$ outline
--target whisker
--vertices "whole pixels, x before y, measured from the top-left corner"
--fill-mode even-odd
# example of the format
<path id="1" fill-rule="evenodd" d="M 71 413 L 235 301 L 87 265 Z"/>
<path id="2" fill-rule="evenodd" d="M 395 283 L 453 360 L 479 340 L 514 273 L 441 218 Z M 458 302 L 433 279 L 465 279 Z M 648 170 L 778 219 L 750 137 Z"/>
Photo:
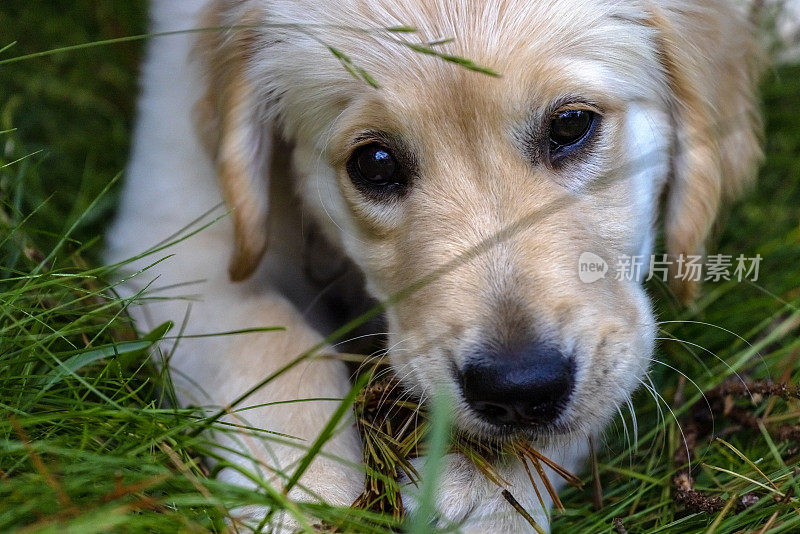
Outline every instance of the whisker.
<path id="1" fill-rule="evenodd" d="M 752 401 L 755 402 L 755 399 L 744 380 L 741 376 L 729 363 L 712 351 L 698 344 L 675 338 L 656 338 L 656 340 L 665 341 L 676 341 L 683 345 L 687 344 L 695 347 L 711 355 L 718 360 L 741 382 Z"/>
<path id="2" fill-rule="evenodd" d="M 638 438 L 638 431 L 635 412 L 633 412 L 632 402 L 628 399 L 625 404 L 630 413 L 632 421 L 632 441 L 628 447 L 628 452 L 629 468 L 633 470 L 635 452 L 638 452 L 639 443 Z M 620 406 L 620 411 L 622 410 Z"/>
<path id="3" fill-rule="evenodd" d="M 629 396 L 626 400 L 626 405 L 628 408 L 631 415 L 632 421 L 633 432 L 634 440 L 634 450 L 638 450 L 639 444 L 638 437 L 639 433 L 638 426 L 638 421 L 632 400 Z"/>
<path id="4" fill-rule="evenodd" d="M 718 329 L 731 335 L 744 342 L 748 347 L 752 348 L 754 346 L 743 337 L 730 330 L 715 324 L 700 321 L 684 320 L 670 320 L 668 321 L 660 321 L 656 323 L 657 325 L 674 324 L 694 324 L 698 325 L 707 326 Z"/>
<path id="5" fill-rule="evenodd" d="M 681 424 L 671 407 L 661 395 L 657 391 L 649 376 L 648 375 L 649 387 L 644 381 L 640 380 L 640 381 L 644 387 L 650 389 L 656 399 L 657 402 L 661 401 L 670 413 L 681 435 L 686 451 L 688 462 L 688 468 L 691 472 L 691 452 L 684 432 Z"/>
<path id="6" fill-rule="evenodd" d="M 659 364 L 664 366 L 680 374 L 696 388 L 701 395 L 708 408 L 711 417 L 712 429 L 712 436 L 715 432 L 715 419 L 712 407 L 711 408 L 710 402 L 702 389 L 699 385 L 686 374 L 678 369 L 668 364 L 657 359 L 653 358 L 652 361 Z"/>
<path id="7" fill-rule="evenodd" d="M 665 426 L 666 420 L 662 409 L 658 399 L 655 394 L 654 389 L 651 389 L 644 381 L 639 378 L 636 378 L 639 382 L 654 400 L 657 412 L 657 427 Z M 650 448 L 648 449 L 648 453 L 651 453 L 656 445 L 655 442 L 651 442 Z M 662 453 L 664 445 L 662 441 Z"/>
<path id="8" fill-rule="evenodd" d="M 735 332 L 715 324 L 701 321 L 683 320 L 672 320 L 668 321 L 659 322 L 656 324 L 695 324 L 715 328 L 731 335 L 744 343 L 749 348 L 753 348 L 753 345 L 745 338 Z M 767 363 L 761 351 L 757 351 L 756 355 L 767 371 L 769 378 L 772 379 L 772 369 Z M 667 333 L 662 329 L 659 330 L 663 331 Z"/>
<path id="9" fill-rule="evenodd" d="M 621 407 L 616 405 L 616 410 L 619 416 L 622 426 L 624 436 L 624 440 L 626 449 L 630 449 L 631 443 L 631 439 L 629 434 L 629 430 L 622 411 Z M 615 427 L 617 427 L 616 422 L 615 423 Z"/>
<path id="10" fill-rule="evenodd" d="M 692 349 L 689 342 L 679 338 L 661 328 L 658 331 L 669 337 L 656 337 L 655 341 L 673 341 L 679 343 L 705 371 L 708 376 L 714 376 L 710 368 L 706 364 L 704 360 Z"/>
<path id="11" fill-rule="evenodd" d="M 408 352 L 403 349 L 396 348 L 403 343 L 410 340 L 410 338 L 405 338 L 396 342 L 391 346 L 377 351 L 370 356 L 359 366 L 354 375 L 361 373 L 368 364 L 386 357 L 391 352 L 397 353 Z M 391 367 L 387 367 L 385 370 L 377 372 L 373 377 L 373 381 L 374 381 L 388 373 L 392 372 Z"/>
<path id="12" fill-rule="evenodd" d="M 399 373 L 409 367 L 410 367 L 410 362 L 408 362 L 399 369 L 395 371 L 396 376 L 397 374 L 397 379 L 391 387 L 386 389 L 381 396 L 377 404 L 376 412 L 379 413 L 390 394 L 409 376 L 415 371 L 412 369 L 407 372 L 401 377 L 400 377 Z"/>
<path id="13" fill-rule="evenodd" d="M 368 333 L 341 340 L 332 345 L 331 345 L 333 349 L 344 344 L 363 339 L 370 337 L 389 336 L 393 334 L 390 332 L 371 332 L 373 333 Z"/>

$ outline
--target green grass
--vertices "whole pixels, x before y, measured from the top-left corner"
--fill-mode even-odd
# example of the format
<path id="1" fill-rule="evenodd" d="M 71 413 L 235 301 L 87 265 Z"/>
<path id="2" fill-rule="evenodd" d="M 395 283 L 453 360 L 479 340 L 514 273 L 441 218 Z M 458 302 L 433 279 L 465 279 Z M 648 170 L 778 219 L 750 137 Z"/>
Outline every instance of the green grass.
<path id="1" fill-rule="evenodd" d="M 137 302 L 116 296 L 113 269 L 97 265 L 103 230 L 113 212 L 118 176 L 125 166 L 141 47 L 140 41 L 57 54 L 0 66 L 0 503 L 0 531 L 132 532 L 221 531 L 228 510 L 244 504 L 258 504 L 278 510 L 300 508 L 353 532 L 383 532 L 396 525 L 395 519 L 328 507 L 293 504 L 256 474 L 246 473 L 261 484 L 257 492 L 219 482 L 200 458 L 217 454 L 197 428 L 207 424 L 220 432 L 231 431 L 199 408 L 174 409 L 169 377 L 150 366 L 143 356 L 163 337 L 175 336 L 181 325 L 137 337 L 125 311 Z M 643 388 L 634 397 L 638 437 L 630 413 L 617 420 L 606 433 L 597 459 L 604 507 L 596 511 L 591 490 L 567 490 L 563 496 L 566 512 L 555 517 L 553 532 L 615 532 L 615 519 L 629 532 L 757 532 L 767 524 L 769 533 L 800 531 L 800 501 L 795 497 L 776 501 L 775 492 L 800 494 L 799 443 L 781 427 L 800 423 L 800 402 L 730 397 L 725 415 L 725 399 L 711 396 L 715 431 L 725 442 L 699 432 L 692 459 L 695 488 L 732 506 L 710 514 L 689 511 L 675 499 L 672 477 L 681 466 L 673 459 L 693 427 L 708 423 L 703 395 L 736 371 L 748 380 L 768 378 L 798 382 L 800 339 L 800 160 L 800 67 L 785 67 L 769 74 L 764 84 L 767 159 L 757 188 L 731 210 L 714 252 L 764 256 L 758 284 L 708 284 L 694 309 L 682 309 L 661 286 L 650 287 L 664 324 L 651 378 L 662 398 L 657 401 Z M 5 0 L 0 10 L 0 47 L 18 40 L 0 59 L 75 44 L 143 33 L 145 17 L 144 2 L 51 1 L 35 3 Z M 737 512 L 735 500 L 751 493 L 756 504 Z M 743 413 L 756 417 L 764 430 L 743 424 Z M 168 251 L 150 251 L 153 263 Z M 283 439 L 254 430 L 263 439 Z M 590 473 L 583 474 L 591 489 Z"/>

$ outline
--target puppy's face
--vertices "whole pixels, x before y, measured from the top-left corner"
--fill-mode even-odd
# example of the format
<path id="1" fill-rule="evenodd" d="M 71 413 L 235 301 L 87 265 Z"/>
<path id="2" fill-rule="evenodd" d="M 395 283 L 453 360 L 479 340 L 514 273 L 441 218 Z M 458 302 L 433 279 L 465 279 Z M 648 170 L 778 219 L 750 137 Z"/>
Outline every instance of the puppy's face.
<path id="1" fill-rule="evenodd" d="M 442 388 L 458 399 L 457 420 L 462 429 L 486 436 L 581 435 L 601 428 L 639 383 L 651 356 L 655 323 L 645 293 L 636 277 L 609 275 L 591 284 L 580 281 L 579 257 L 589 251 L 615 266 L 618 257 L 650 255 L 659 198 L 670 168 L 670 86 L 649 14 L 631 2 L 531 1 L 467 2 L 452 0 L 350 1 L 333 9 L 318 2 L 268 2 L 266 10 L 240 8 L 237 20 L 259 27 L 246 39 L 252 45 L 246 75 L 255 103 L 269 102 L 266 115 L 295 143 L 294 161 L 300 195 L 330 236 L 364 271 L 370 293 L 387 303 L 390 360 L 407 388 L 424 398 Z M 433 46 L 444 54 L 464 56 L 501 74 L 495 78 L 409 49 L 395 40 L 431 41 L 450 36 L 454 41 Z M 345 54 L 351 68 L 363 68 L 381 86 L 378 90 L 353 77 L 319 40 Z M 415 26 L 415 34 L 355 34 L 340 27 L 388 27 Z M 284 23 L 326 28 L 312 36 Z"/>
<path id="2" fill-rule="evenodd" d="M 666 120 L 658 94 L 659 70 L 656 58 L 635 56 L 648 48 L 648 31 L 643 25 L 595 15 L 525 7 L 517 10 L 499 8 L 492 27 L 483 27 L 478 13 L 451 14 L 440 8 L 421 21 L 413 10 L 397 16 L 407 24 L 425 25 L 427 40 L 458 32 L 449 51 L 491 67 L 503 75 L 498 79 L 393 47 L 378 47 L 379 60 L 343 44 L 355 64 L 365 63 L 382 88 L 357 87 L 342 71 L 339 81 L 354 91 L 337 110 L 337 116 L 296 160 L 305 199 L 365 273 L 371 293 L 379 299 L 394 302 L 387 310 L 391 362 L 407 387 L 423 397 L 443 387 L 458 400 L 457 420 L 461 427 L 487 436 L 587 432 L 604 423 L 627 397 L 647 367 L 654 335 L 653 318 L 638 280 L 616 281 L 612 275 L 590 285 L 580 282 L 577 259 L 585 252 L 597 253 L 613 265 L 617 256 L 648 253 L 658 196 L 666 173 Z M 400 21 L 379 20 L 373 25 L 393 25 Z M 623 25 L 628 38 L 618 39 Z"/>

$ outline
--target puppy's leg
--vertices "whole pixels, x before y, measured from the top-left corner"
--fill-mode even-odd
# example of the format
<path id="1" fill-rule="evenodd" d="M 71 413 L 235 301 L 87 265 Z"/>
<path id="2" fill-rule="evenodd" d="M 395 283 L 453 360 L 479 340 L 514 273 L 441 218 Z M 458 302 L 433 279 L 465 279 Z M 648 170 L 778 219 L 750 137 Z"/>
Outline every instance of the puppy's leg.
<path id="1" fill-rule="evenodd" d="M 319 342 L 320 336 L 305 325 L 293 307 L 278 295 L 264 296 L 239 304 L 234 320 L 239 325 L 256 327 L 271 324 L 288 326 L 286 331 L 243 336 L 232 341 L 220 362 L 203 362 L 206 376 L 196 376 L 212 389 L 208 393 L 217 403 L 222 405 L 293 360 L 297 356 Z M 232 413 L 225 421 L 259 428 L 293 437 L 275 439 L 268 435 L 262 437 L 217 433 L 216 439 L 224 446 L 242 452 L 242 456 L 229 452 L 223 453 L 229 461 L 265 479 L 279 490 L 298 466 L 298 461 L 318 436 L 339 403 L 334 400 L 319 400 L 260 407 Z M 322 453 L 337 459 L 318 455 L 290 495 L 293 499 L 316 501 L 318 496 L 325 501 L 340 506 L 348 506 L 363 489 L 363 475 L 357 466 L 360 462 L 360 442 L 349 420 L 341 431 L 323 447 Z M 339 361 L 318 360 L 300 363 L 285 374 L 258 391 L 238 408 L 277 402 L 317 398 L 338 399 L 346 395 L 348 388 L 346 371 Z M 220 472 L 221 479 L 244 486 L 254 486 L 253 482 L 234 469 L 229 468 Z M 266 510 L 257 507 L 235 510 L 234 515 L 245 521 L 260 522 Z M 191 369 L 196 357 L 192 356 L 177 365 Z M 274 474 L 275 469 L 283 471 L 282 475 Z"/>
<path id="2" fill-rule="evenodd" d="M 440 476 L 439 489 L 436 502 L 439 526 L 443 528 L 459 524 L 460 531 L 469 534 L 482 534 L 488 532 L 507 532 L 520 533 L 535 532 L 534 527 L 520 514 L 513 507 L 503 495 L 503 490 L 485 477 L 467 458 L 458 454 L 451 454 L 446 457 L 445 466 Z M 536 471 L 529 465 L 531 473 L 545 506 L 540 503 L 527 472 L 519 460 L 514 459 L 505 464 L 497 467 L 499 474 L 511 485 L 506 488 L 543 531 L 549 531 L 549 517 L 552 501 Z M 540 450 L 546 456 L 571 471 L 578 469 L 587 453 L 587 444 L 573 443 L 572 445 L 550 450 Z M 408 484 L 404 493 L 404 501 L 411 514 L 418 509 L 417 488 Z M 544 468 L 556 492 L 565 486 L 564 480 L 548 468 Z M 424 478 L 425 458 L 415 460 L 415 466 Z"/>
<path id="3" fill-rule="evenodd" d="M 322 338 L 283 296 L 256 283 L 232 284 L 225 277 L 225 256 L 218 253 L 222 235 L 212 232 L 200 234 L 167 251 L 175 255 L 156 265 L 159 287 L 205 278 L 204 282 L 163 292 L 151 287 L 152 294 L 161 297 L 202 291 L 191 304 L 179 299 L 156 300 L 131 310 L 141 331 L 168 320 L 180 323 L 186 317 L 184 336 L 172 347 L 164 347 L 164 352 L 172 354 L 169 365 L 179 402 L 210 407 L 211 412 L 231 405 L 238 397 L 321 342 Z M 350 388 L 346 365 L 333 359 L 311 358 L 299 363 L 255 392 L 223 418 L 224 422 L 259 429 L 264 433 L 216 431 L 213 438 L 221 445 L 217 452 L 235 467 L 222 469 L 220 479 L 255 488 L 261 479 L 280 491 L 297 467 L 297 463 L 321 432 Z M 360 442 L 351 418 L 347 416 L 339 431 L 322 449 L 290 496 L 307 501 L 317 500 L 315 494 L 334 505 L 349 505 L 363 489 L 363 474 L 357 466 L 361 463 Z M 280 326 L 286 330 L 214 336 L 210 334 Z M 249 517 L 259 520 L 263 510 L 249 510 Z M 149 270 L 144 277 L 153 278 Z"/>
<path id="4" fill-rule="evenodd" d="M 221 337 L 213 342 L 189 343 L 177 352 L 170 363 L 184 402 L 192 401 L 191 397 L 201 395 L 195 402 L 224 407 L 266 378 L 287 366 L 321 341 L 321 336 L 307 325 L 294 307 L 278 294 L 268 293 L 236 300 L 222 295 L 208 295 L 206 304 L 193 307 L 190 323 L 196 327 L 187 329 L 189 336 L 199 326 L 210 332 L 277 326 L 285 327 L 285 331 L 279 331 Z M 225 422 L 257 428 L 272 433 L 264 435 L 216 433 L 216 439 L 223 445 L 243 453 L 227 452 L 222 454 L 229 460 L 281 488 L 297 467 L 297 463 L 321 432 L 350 388 L 346 368 L 340 361 L 312 358 L 299 363 L 255 392 L 224 418 Z M 363 488 L 363 475 L 356 466 L 360 463 L 360 442 L 349 415 L 335 436 L 325 446 L 321 452 L 333 458 L 318 455 L 300 481 L 300 486 L 307 487 L 311 494 L 299 487 L 293 495 L 304 500 L 315 500 L 313 493 L 334 504 L 349 505 Z M 255 485 L 233 469 L 222 470 L 221 478 L 247 485 Z"/>

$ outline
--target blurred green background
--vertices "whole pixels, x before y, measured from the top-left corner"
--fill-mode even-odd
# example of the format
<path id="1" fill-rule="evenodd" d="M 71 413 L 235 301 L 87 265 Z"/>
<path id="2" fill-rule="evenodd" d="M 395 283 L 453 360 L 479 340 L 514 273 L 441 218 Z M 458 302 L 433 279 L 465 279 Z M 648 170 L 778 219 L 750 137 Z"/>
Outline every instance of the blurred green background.
<path id="1" fill-rule="evenodd" d="M 25 178 L 23 195 L 6 190 L 11 184 L 0 184 L 0 193 L 20 203 L 19 208 L 25 214 L 36 212 L 28 228 L 36 230 L 42 247 L 47 248 L 68 228 L 113 177 L 123 170 L 126 162 L 137 88 L 137 73 L 144 41 L 62 53 L 0 66 L 0 130 L 18 129 L 5 146 L 6 155 L 40 152 L 24 162 L 19 171 Z M 0 6 L 0 48 L 17 42 L 0 55 L 1 59 L 55 49 L 64 46 L 146 33 L 146 2 L 138 0 L 55 0 L 35 1 L 3 0 Z M 97 241 L 113 211 L 116 196 L 108 195 L 88 216 L 75 235 L 81 241 Z M 35 210 L 48 198 L 46 208 Z"/>

